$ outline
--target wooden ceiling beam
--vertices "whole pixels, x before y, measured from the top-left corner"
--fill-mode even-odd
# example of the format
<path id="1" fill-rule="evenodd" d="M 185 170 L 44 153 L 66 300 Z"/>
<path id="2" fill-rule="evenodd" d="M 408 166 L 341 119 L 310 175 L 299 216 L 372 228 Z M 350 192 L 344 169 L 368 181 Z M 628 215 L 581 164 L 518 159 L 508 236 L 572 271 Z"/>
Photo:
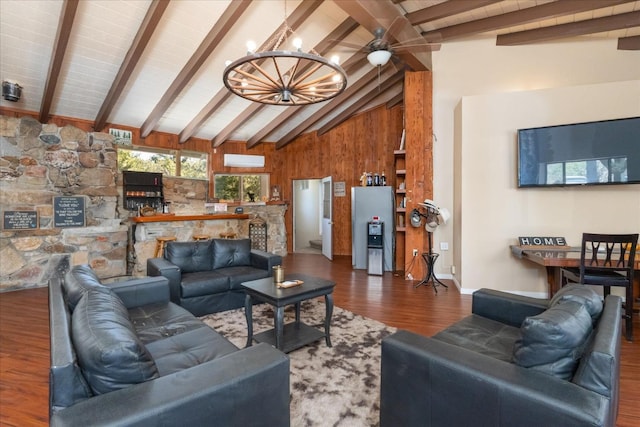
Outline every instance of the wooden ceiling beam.
<path id="1" fill-rule="evenodd" d="M 422 33 L 422 35 L 428 42 L 441 42 L 453 39 L 464 37 L 475 34 L 529 23 L 545 19 L 583 12 L 630 2 L 634 0 L 612 0 L 605 2 L 601 0 L 563 0 L 561 1 L 556 1 L 515 11 L 438 29 Z"/>
<path id="2" fill-rule="evenodd" d="M 627 37 L 618 38 L 617 50 L 640 50 L 640 36 L 630 36 Z"/>
<path id="3" fill-rule="evenodd" d="M 403 91 L 388 101 L 387 101 L 386 105 L 386 109 L 390 109 L 399 104 L 403 102 L 404 98 L 404 89 Z"/>
<path id="4" fill-rule="evenodd" d="M 391 88 L 397 83 L 401 81 L 404 77 L 404 71 L 397 71 L 394 75 L 380 83 L 378 87 L 359 99 L 344 110 L 338 115 L 323 126 L 317 131 L 318 135 L 321 135 L 331 130 L 345 121 L 367 104 L 375 99 Z"/>
<path id="5" fill-rule="evenodd" d="M 392 31 L 387 37 L 391 43 L 395 43 L 420 39 L 421 35 L 409 22 L 407 19 L 390 0 L 378 0 L 374 1 L 362 0 L 334 0 L 334 3 L 350 16 L 361 24 L 365 28 L 373 34 L 379 28 L 389 29 L 389 27 L 399 19 L 401 25 L 393 25 Z M 410 67 L 416 71 L 428 70 L 432 68 L 430 52 L 417 52 L 405 51 L 397 54 Z"/>
<path id="6" fill-rule="evenodd" d="M 39 121 L 42 123 L 47 123 L 49 118 L 52 103 L 60 73 L 78 6 L 80 0 L 64 0 L 62 7 L 53 50 L 50 62 L 42 100 L 41 108 L 39 114 Z"/>
<path id="7" fill-rule="evenodd" d="M 213 106 L 220 105 L 233 94 L 224 86 L 212 99 L 180 133 L 180 143 L 184 143 L 198 131 L 216 110 Z M 299 6 L 287 18 L 287 22 L 294 31 L 321 5 L 322 0 L 302 0 Z M 285 23 L 282 23 L 266 40 L 258 49 L 258 51 L 268 50 L 272 49 L 278 35 L 282 33 L 285 27 Z M 257 62 L 260 63 L 264 62 L 264 59 Z"/>
<path id="8" fill-rule="evenodd" d="M 411 12 L 405 15 L 409 22 L 413 25 L 418 25 L 424 23 L 429 22 L 463 13 L 495 3 L 502 1 L 503 0 L 471 0 L 463 1 L 449 0 L 444 2 L 422 9 Z"/>
<path id="9" fill-rule="evenodd" d="M 316 123 L 339 108 L 350 99 L 359 91 L 378 78 L 378 70 L 373 68 L 349 87 L 341 94 L 327 103 L 320 109 L 282 137 L 276 144 L 276 149 L 280 149 L 290 143 L 299 135 L 308 129 Z"/>
<path id="10" fill-rule="evenodd" d="M 98 113 L 94 122 L 94 129 L 99 132 L 104 128 L 116 102 L 122 93 L 131 75 L 138 63 L 151 37 L 156 29 L 159 22 L 171 0 L 161 0 L 151 3 L 139 29 L 127 53 Z"/>
<path id="11" fill-rule="evenodd" d="M 584 35 L 629 28 L 640 26 L 640 11 L 626 13 L 563 24 L 512 33 L 508 34 L 498 35 L 496 41 L 497 46 L 508 46 L 528 44 Z"/>
<path id="12" fill-rule="evenodd" d="M 239 0 L 231 2 L 218 20 L 213 26 L 207 35 L 158 102 L 143 124 L 140 129 L 140 137 L 145 138 L 153 131 L 164 114 L 200 68 L 220 44 L 226 35 L 237 22 L 253 0 Z"/>
<path id="13" fill-rule="evenodd" d="M 337 27 L 314 47 L 314 50 L 321 55 L 325 55 L 345 37 L 356 29 L 359 25 L 353 18 L 347 18 Z M 218 147 L 228 139 L 230 135 L 248 119 L 266 106 L 265 104 L 253 103 L 247 108 L 219 133 L 212 141 L 213 147 Z M 298 70 L 298 75 L 302 74 L 307 70 L 311 68 L 312 64 L 310 63 Z M 253 136 L 251 144 L 248 144 L 248 148 L 257 145 L 258 140 Z M 299 111 L 299 106 L 287 107 L 287 109 L 292 108 Z M 266 126 L 271 127 L 277 124 L 273 121 Z M 258 135 L 265 131 L 263 129 Z"/>

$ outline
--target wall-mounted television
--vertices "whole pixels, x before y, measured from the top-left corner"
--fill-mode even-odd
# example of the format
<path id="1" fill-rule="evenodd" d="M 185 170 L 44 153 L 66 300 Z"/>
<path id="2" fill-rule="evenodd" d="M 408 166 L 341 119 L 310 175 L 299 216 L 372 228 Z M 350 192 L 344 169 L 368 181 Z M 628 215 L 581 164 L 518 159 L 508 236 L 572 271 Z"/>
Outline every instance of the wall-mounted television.
<path id="1" fill-rule="evenodd" d="M 620 119 L 524 129 L 518 129 L 518 187 L 533 187 L 556 186 L 626 184 L 640 184 L 640 116 Z"/>

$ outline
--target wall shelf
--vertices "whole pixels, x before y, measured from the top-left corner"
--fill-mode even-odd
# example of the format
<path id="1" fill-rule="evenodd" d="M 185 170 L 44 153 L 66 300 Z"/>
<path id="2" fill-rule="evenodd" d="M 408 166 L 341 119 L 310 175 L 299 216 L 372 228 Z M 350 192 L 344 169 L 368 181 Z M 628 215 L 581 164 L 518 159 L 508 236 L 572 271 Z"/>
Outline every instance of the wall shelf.
<path id="1" fill-rule="evenodd" d="M 405 150 L 394 150 L 395 183 L 394 184 L 395 191 L 396 221 L 395 235 L 396 243 L 394 271 L 404 270 L 405 252 L 406 211 L 406 207 L 402 207 L 406 200 L 406 196 L 407 192 L 405 187 L 406 183 L 406 175 Z"/>

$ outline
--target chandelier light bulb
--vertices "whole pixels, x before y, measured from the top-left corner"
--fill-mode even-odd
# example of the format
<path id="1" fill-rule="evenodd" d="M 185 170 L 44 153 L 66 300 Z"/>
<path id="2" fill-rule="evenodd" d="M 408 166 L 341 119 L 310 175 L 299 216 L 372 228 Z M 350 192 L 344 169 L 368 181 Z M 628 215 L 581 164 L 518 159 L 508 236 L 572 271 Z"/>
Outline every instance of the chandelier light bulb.
<path id="1" fill-rule="evenodd" d="M 299 51 L 301 50 L 302 46 L 302 39 L 298 37 L 297 37 L 295 38 L 294 38 L 292 43 L 295 48 Z"/>
<path id="2" fill-rule="evenodd" d="M 225 67 L 227 67 L 233 62 L 230 60 L 226 60 L 225 63 Z"/>
<path id="3" fill-rule="evenodd" d="M 246 45 L 248 53 L 251 54 L 255 53 L 257 47 L 256 43 L 252 40 L 248 40 Z"/>
<path id="4" fill-rule="evenodd" d="M 334 55 L 330 57 L 330 62 L 334 64 L 339 65 L 339 61 L 340 59 L 338 55 Z"/>
<path id="5" fill-rule="evenodd" d="M 333 82 L 335 82 L 337 83 L 342 81 L 342 76 L 338 74 L 334 74 L 332 78 Z"/>

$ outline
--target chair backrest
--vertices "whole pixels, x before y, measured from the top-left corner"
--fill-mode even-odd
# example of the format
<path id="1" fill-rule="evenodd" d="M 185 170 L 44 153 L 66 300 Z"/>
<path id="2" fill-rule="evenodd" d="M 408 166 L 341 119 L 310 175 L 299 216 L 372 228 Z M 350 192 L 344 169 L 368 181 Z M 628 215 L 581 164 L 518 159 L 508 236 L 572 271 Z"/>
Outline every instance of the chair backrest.
<path id="1" fill-rule="evenodd" d="M 617 273 L 623 274 L 629 283 L 633 283 L 633 276 L 636 248 L 639 234 L 605 234 L 583 233 L 581 250 L 580 273 L 580 283 L 585 283 L 585 275 L 596 274 L 594 275 Z"/>

